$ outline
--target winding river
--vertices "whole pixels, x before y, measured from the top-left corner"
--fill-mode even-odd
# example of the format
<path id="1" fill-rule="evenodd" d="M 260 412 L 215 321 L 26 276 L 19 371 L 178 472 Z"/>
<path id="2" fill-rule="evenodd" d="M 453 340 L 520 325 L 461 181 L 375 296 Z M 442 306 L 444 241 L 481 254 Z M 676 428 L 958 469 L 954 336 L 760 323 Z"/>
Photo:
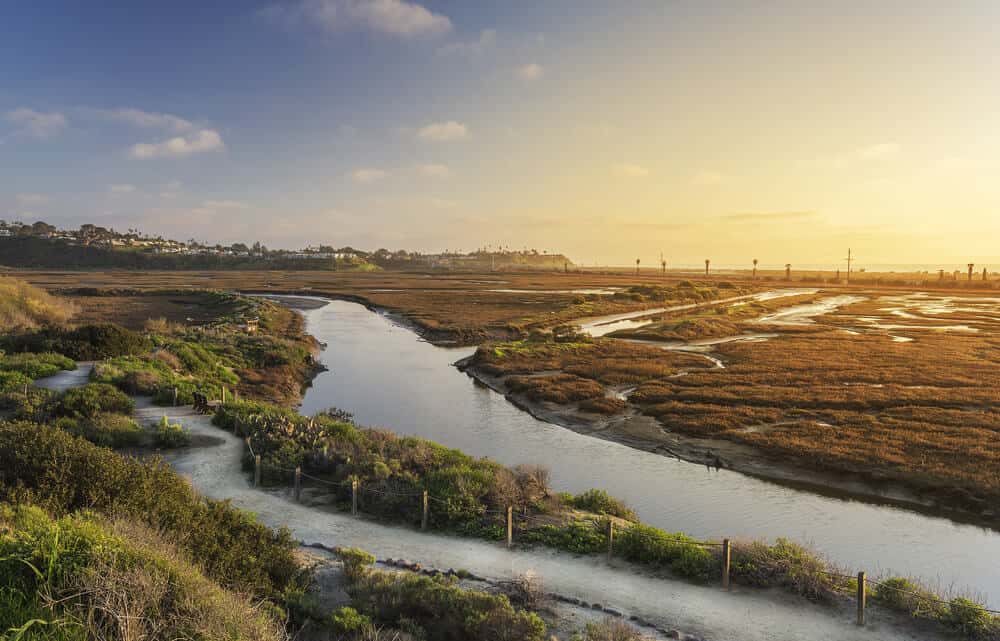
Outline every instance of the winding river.
<path id="1" fill-rule="evenodd" d="M 769 538 L 786 537 L 812 545 L 849 571 L 864 569 L 870 574 L 895 573 L 915 576 L 940 589 L 957 588 L 986 599 L 992 607 L 1000 607 L 1000 532 L 898 508 L 814 494 L 724 470 L 717 471 L 573 432 L 538 420 L 514 407 L 501 395 L 479 385 L 451 365 L 474 349 L 435 347 L 388 317 L 352 302 L 333 301 L 320 308 L 304 311 L 308 331 L 327 345 L 320 357 L 329 370 L 316 377 L 300 408 L 305 415 L 333 406 L 352 412 L 359 424 L 384 426 L 396 432 L 421 436 L 478 456 L 488 456 L 504 464 L 539 463 L 550 468 L 555 489 L 577 492 L 593 487 L 605 489 L 632 504 L 646 523 L 700 537 Z"/>

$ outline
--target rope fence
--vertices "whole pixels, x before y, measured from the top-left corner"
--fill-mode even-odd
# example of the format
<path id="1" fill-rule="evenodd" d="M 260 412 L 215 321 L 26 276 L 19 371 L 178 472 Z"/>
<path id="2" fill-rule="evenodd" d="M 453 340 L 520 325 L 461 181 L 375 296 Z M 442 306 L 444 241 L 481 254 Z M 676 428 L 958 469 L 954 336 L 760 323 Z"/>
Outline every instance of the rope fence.
<path id="1" fill-rule="evenodd" d="M 249 435 L 245 442 L 254 465 L 254 486 L 259 488 L 263 471 L 292 475 L 294 481 L 293 490 L 295 502 L 301 502 L 302 478 L 322 486 L 342 490 L 350 488 L 352 515 L 359 516 L 359 498 L 365 494 L 383 498 L 420 499 L 421 517 L 421 530 L 428 530 L 431 504 L 449 507 L 452 502 L 431 495 L 426 491 L 394 491 L 388 488 L 362 484 L 356 479 L 333 481 L 304 473 L 299 466 L 293 469 L 262 462 L 262 456 L 256 453 Z M 684 537 L 659 534 L 644 530 L 643 526 L 622 526 L 609 517 L 606 522 L 607 554 L 609 559 L 615 554 L 615 539 L 632 538 L 649 543 L 679 545 L 708 550 L 720 550 L 722 586 L 725 591 L 731 589 L 731 561 L 732 545 L 730 539 L 719 541 L 703 541 Z M 873 589 L 876 597 L 886 591 L 905 595 L 926 603 L 948 606 L 950 601 L 925 593 L 901 588 L 887 581 L 869 579 L 863 570 L 855 575 L 819 570 L 814 571 L 834 579 L 839 579 L 850 585 L 855 582 L 857 609 L 857 625 L 864 626 L 869 588 Z M 505 543 L 508 548 L 512 547 L 516 533 L 531 531 L 532 527 L 556 526 L 549 517 L 536 514 L 517 514 L 512 506 L 505 509 L 484 509 L 479 515 L 500 522 L 505 528 Z M 1000 611 L 979 606 L 982 611 L 1000 617 Z"/>

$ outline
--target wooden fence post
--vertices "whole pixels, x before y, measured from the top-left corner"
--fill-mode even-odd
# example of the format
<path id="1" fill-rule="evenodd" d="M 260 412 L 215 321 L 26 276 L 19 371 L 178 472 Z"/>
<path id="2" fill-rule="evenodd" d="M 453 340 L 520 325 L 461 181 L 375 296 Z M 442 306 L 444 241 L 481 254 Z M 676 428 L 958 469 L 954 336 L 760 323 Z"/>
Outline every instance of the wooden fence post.
<path id="1" fill-rule="evenodd" d="M 255 455 L 255 466 L 254 483 L 254 487 L 259 487 L 261 480 L 261 455 Z"/>
<path id="2" fill-rule="evenodd" d="M 512 507 L 508 507 L 506 511 L 506 546 L 511 549 L 512 545 L 512 538 L 513 532 L 512 519 L 513 511 Z"/>
<path id="3" fill-rule="evenodd" d="M 429 500 L 428 491 L 424 489 L 422 496 L 422 512 L 421 529 L 426 531 L 428 524 Z"/>
<path id="4" fill-rule="evenodd" d="M 294 500 L 297 502 L 301 502 L 301 467 L 296 467 L 294 474 Z"/>
<path id="5" fill-rule="evenodd" d="M 173 405 L 175 408 L 178 404 L 178 388 L 174 385 L 173 392 Z"/>
<path id="6" fill-rule="evenodd" d="M 607 539 L 608 543 L 607 550 L 607 555 L 609 560 L 612 558 L 613 554 L 614 526 L 614 522 L 609 517 L 607 527 Z"/>
<path id="7" fill-rule="evenodd" d="M 731 589 L 730 577 L 731 557 L 731 543 L 728 538 L 723 540 L 722 555 L 722 586 L 726 591 Z"/>
<path id="8" fill-rule="evenodd" d="M 865 626 L 866 589 L 866 573 L 862 571 L 857 574 L 857 625 L 861 626 Z"/>
<path id="9" fill-rule="evenodd" d="M 352 515 L 357 517 L 358 511 L 358 481 L 356 478 L 352 480 Z"/>

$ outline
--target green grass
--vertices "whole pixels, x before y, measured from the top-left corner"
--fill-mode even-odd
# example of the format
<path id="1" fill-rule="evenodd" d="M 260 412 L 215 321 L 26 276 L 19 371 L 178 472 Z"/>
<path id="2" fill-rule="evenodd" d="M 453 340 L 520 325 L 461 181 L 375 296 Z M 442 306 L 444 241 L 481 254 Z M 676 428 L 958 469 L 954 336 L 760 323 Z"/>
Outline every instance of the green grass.
<path id="1" fill-rule="evenodd" d="M 128 521 L 110 521 L 94 515 L 73 515 L 55 519 L 37 507 L 0 505 L 0 630 L 11 631 L 9 639 L 82 639 L 101 638 L 124 641 L 135 638 L 265 640 L 286 638 L 284 631 L 272 614 L 219 587 L 181 553 L 149 529 Z"/>

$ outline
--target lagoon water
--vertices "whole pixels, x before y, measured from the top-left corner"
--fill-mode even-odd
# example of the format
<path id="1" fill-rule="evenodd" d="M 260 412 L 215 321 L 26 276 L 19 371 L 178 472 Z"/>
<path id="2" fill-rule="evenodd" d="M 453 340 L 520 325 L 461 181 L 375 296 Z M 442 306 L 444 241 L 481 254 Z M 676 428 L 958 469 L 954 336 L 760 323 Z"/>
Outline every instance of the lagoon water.
<path id="1" fill-rule="evenodd" d="M 603 488 L 632 504 L 646 523 L 700 537 L 769 538 L 786 537 L 812 545 L 851 573 L 863 569 L 871 575 L 895 573 L 917 576 L 935 587 L 969 590 L 1000 609 L 1000 532 L 898 508 L 814 494 L 724 470 L 720 471 L 638 450 L 542 422 L 517 409 L 501 395 L 479 385 L 451 365 L 472 352 L 473 348 L 441 348 L 426 342 L 391 319 L 355 303 L 334 300 L 321 308 L 305 311 L 308 331 L 327 345 L 320 358 L 330 370 L 317 376 L 300 409 L 307 415 L 334 405 L 353 413 L 359 424 L 383 426 L 397 432 L 421 436 L 478 456 L 488 456 L 504 464 L 539 463 L 551 468 L 554 489 L 578 492 L 592 487 Z"/>

